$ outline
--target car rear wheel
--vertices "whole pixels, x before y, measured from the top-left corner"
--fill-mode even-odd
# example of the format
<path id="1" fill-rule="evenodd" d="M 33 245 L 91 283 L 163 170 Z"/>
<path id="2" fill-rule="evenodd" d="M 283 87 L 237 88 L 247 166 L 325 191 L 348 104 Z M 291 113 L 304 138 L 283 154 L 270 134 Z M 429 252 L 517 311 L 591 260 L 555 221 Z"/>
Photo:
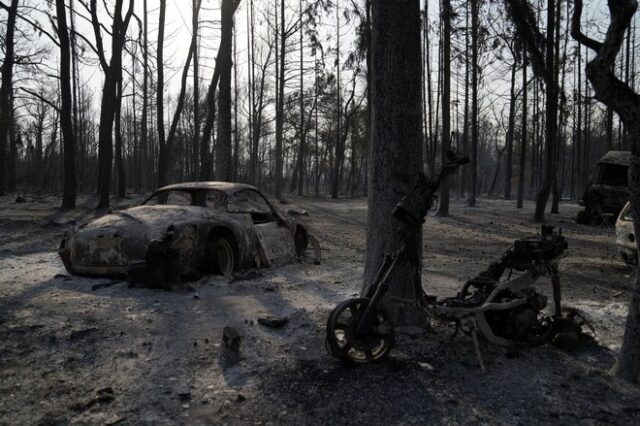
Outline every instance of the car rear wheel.
<path id="1" fill-rule="evenodd" d="M 235 261 L 235 257 L 233 248 L 230 242 L 226 238 L 222 238 L 217 240 L 216 249 L 216 262 L 221 274 L 225 276 L 229 276 L 233 273 Z"/>
<path id="2" fill-rule="evenodd" d="M 221 236 L 223 237 L 214 237 L 210 239 L 208 246 L 208 260 L 209 266 L 207 269 L 211 272 L 218 273 L 224 276 L 231 276 L 235 268 L 236 261 L 236 257 L 233 243 L 227 237 Z"/>

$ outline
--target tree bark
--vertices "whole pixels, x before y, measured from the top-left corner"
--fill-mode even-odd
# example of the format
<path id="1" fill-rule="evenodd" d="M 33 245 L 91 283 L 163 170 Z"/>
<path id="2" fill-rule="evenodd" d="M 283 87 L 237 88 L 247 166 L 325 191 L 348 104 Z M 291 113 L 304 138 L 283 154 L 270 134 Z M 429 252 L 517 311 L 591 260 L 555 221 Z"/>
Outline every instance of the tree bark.
<path id="1" fill-rule="evenodd" d="M 421 293 L 421 251 L 422 231 L 410 236 L 408 241 L 402 241 L 397 229 L 400 224 L 392 215 L 393 209 L 402 196 L 398 191 L 401 187 L 407 192 L 416 186 L 422 170 L 422 143 L 420 83 L 421 79 L 420 42 L 420 5 L 418 0 L 399 0 L 392 2 L 381 0 L 372 0 L 372 77 L 374 126 L 371 154 L 367 226 L 367 241 L 363 293 L 373 281 L 386 253 L 394 251 L 403 243 L 408 244 L 408 256 L 392 277 L 392 284 L 385 303 L 396 325 L 418 323 L 419 314 L 392 301 L 392 296 L 415 300 Z"/>

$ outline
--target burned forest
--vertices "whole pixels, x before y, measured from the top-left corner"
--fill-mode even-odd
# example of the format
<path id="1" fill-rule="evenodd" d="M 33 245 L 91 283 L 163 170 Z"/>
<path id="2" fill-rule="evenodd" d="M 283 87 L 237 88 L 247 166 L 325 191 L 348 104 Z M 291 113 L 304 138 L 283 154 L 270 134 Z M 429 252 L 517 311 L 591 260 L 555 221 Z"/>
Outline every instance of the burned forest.
<path id="1" fill-rule="evenodd" d="M 0 0 L 0 425 L 414 424 L 419 425 L 640 424 L 640 156 L 640 14 L 635 0 L 67 0 Z"/>

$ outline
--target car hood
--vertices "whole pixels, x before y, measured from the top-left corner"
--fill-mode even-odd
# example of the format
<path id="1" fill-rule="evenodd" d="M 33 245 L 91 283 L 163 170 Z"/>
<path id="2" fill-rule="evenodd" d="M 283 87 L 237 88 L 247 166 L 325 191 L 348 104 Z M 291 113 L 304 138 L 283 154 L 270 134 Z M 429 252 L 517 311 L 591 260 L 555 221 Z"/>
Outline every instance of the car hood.
<path id="1" fill-rule="evenodd" d="M 187 220 L 208 219 L 214 214 L 205 208 L 196 206 L 173 206 L 159 205 L 157 206 L 141 206 L 114 212 L 92 221 L 80 228 L 78 233 L 87 238 L 112 237 L 144 237 L 148 239 L 159 238 L 170 225 Z"/>

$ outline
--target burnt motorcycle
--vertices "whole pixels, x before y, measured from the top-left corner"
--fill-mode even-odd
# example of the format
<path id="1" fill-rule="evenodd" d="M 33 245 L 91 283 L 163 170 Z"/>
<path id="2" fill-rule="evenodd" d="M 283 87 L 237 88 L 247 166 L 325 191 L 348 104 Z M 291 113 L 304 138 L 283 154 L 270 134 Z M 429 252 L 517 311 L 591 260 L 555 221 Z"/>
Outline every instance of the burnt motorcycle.
<path id="1" fill-rule="evenodd" d="M 455 296 L 440 300 L 423 292 L 413 303 L 426 317 L 456 325 L 455 334 L 460 330 L 472 336 L 480 366 L 484 370 L 479 339 L 515 351 L 522 345 L 549 342 L 568 350 L 574 349 L 580 342 L 583 325 L 592 329 L 588 320 L 576 310 L 563 310 L 561 303 L 561 290 L 558 265 L 568 246 L 562 232 L 549 226 L 542 225 L 540 234 L 516 240 L 497 262 L 493 263 L 476 277 L 466 282 Z M 326 348 L 331 355 L 349 364 L 363 364 L 382 360 L 387 357 L 394 344 L 394 326 L 384 306 L 384 300 L 393 282 L 391 278 L 395 270 L 405 259 L 409 249 L 408 239 L 420 230 L 442 180 L 468 161 L 468 156 L 445 165 L 436 179 L 430 182 L 422 176 L 414 189 L 402 198 L 392 213 L 401 225 L 402 244 L 396 251 L 386 256 L 365 296 L 344 301 L 332 310 L 327 322 Z M 537 280 L 546 276 L 550 278 L 554 307 L 553 314 L 546 313 L 547 297 L 533 287 Z M 507 270 L 511 271 L 505 281 L 501 279 Z M 406 300 L 397 299 L 396 302 L 407 304 Z"/>

